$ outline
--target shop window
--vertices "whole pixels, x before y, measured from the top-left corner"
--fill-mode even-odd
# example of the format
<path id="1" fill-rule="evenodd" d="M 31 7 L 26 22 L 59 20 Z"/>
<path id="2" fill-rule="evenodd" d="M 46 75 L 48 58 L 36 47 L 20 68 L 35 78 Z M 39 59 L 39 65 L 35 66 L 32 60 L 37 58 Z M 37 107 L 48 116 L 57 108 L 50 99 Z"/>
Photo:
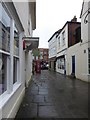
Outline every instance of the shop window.
<path id="1" fill-rule="evenodd" d="M 58 69 L 63 69 L 64 71 L 64 58 L 60 58 L 59 60 L 58 58 Z"/>
<path id="2" fill-rule="evenodd" d="M 16 27 L 15 25 L 14 30 L 14 55 L 19 56 L 19 32 L 17 28 Z"/>
<path id="3" fill-rule="evenodd" d="M 17 72 L 19 68 L 18 69 L 19 56 L 19 32 L 15 24 L 14 29 L 14 52 L 13 65 L 13 84 L 17 82 L 18 78 L 18 73 Z"/>
<path id="4" fill-rule="evenodd" d="M 17 71 L 18 73 L 18 65 L 19 59 L 15 57 L 14 56 L 13 63 L 13 84 L 17 82 L 18 76 Z"/>
<path id="5" fill-rule="evenodd" d="M 0 16 L 0 49 L 8 52 L 10 51 L 10 36 L 9 38 L 10 34 L 10 17 L 9 16 L 2 5 L 1 4 L 0 2 L 0 13 L 1 11 Z"/>
<path id="6" fill-rule="evenodd" d="M 10 23 L 11 19 L 4 5 L 2 7 L 2 3 L 0 3 L 0 95 L 6 91 L 7 89 L 7 84 L 9 73 L 9 68 L 8 64 L 10 64 L 8 62 L 10 54 Z"/>
<path id="7" fill-rule="evenodd" d="M 7 55 L 0 53 L 0 94 L 4 93 L 7 89 Z"/>

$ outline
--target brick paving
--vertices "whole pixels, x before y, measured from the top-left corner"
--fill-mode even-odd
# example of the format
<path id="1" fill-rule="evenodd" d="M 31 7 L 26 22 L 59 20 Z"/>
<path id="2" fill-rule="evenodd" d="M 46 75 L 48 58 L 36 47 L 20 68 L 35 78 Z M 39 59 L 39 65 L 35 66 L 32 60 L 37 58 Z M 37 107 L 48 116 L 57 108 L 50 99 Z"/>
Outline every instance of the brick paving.
<path id="1" fill-rule="evenodd" d="M 40 74 L 35 74 L 32 79 L 28 88 L 26 88 L 25 96 L 18 112 L 15 119 L 20 118 L 32 118 L 36 119 L 41 118 L 88 118 L 88 83 L 76 79 L 72 79 L 58 73 L 47 71 L 49 70 L 44 70 L 40 72 L 42 73 Z"/>

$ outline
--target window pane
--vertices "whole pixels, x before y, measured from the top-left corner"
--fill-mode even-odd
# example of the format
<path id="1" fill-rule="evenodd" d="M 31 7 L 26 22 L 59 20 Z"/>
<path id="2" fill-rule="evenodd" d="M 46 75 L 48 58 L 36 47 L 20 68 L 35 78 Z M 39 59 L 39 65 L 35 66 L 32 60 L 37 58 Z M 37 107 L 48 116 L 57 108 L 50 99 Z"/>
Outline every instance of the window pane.
<path id="1" fill-rule="evenodd" d="M 15 25 L 14 32 L 14 55 L 19 56 L 19 33 Z"/>
<path id="2" fill-rule="evenodd" d="M 62 34 L 62 42 L 64 46 L 65 44 L 65 30 Z"/>
<path id="3" fill-rule="evenodd" d="M 0 2 L 0 49 L 8 52 L 10 51 L 10 17 L 9 16 L 2 5 L 1 4 Z"/>
<path id="4" fill-rule="evenodd" d="M 14 63 L 13 68 L 13 85 L 16 81 L 17 83 L 17 63 L 18 59 L 14 57 L 13 65 Z"/>
<path id="5" fill-rule="evenodd" d="M 1 94 L 7 90 L 7 56 L 3 54 L 0 53 L 0 94 Z"/>

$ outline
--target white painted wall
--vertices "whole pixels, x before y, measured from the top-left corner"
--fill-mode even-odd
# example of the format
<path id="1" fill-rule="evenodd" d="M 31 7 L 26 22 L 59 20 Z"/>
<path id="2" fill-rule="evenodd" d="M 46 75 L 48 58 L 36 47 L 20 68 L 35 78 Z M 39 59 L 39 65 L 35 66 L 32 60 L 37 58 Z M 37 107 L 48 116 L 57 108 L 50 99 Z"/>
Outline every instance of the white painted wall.
<path id="1" fill-rule="evenodd" d="M 31 18 L 30 20 L 31 15 L 29 13 L 29 3 L 27 2 L 14 2 L 14 4 L 20 19 L 22 24 L 25 31 L 25 35 L 29 36 L 28 29 L 29 27 L 31 35 L 32 35 L 32 27 Z M 30 28 L 28 23 L 28 22 L 30 22 Z M 13 0 L 13 1 L 14 1 L 15 0 Z"/>
<path id="2" fill-rule="evenodd" d="M 88 9 L 88 3 L 86 1 L 84 4 L 84 7 L 81 20 L 81 39 L 83 40 L 83 44 L 84 43 L 88 42 L 88 24 L 86 24 L 84 23 L 84 19 L 86 14 L 85 13 Z"/>
<path id="3" fill-rule="evenodd" d="M 29 14 L 28 3 L 26 2 L 27 3 L 19 2 L 21 3 L 16 2 L 18 3 L 14 3 L 15 6 L 18 14 L 21 21 L 21 25 L 22 24 L 25 31 L 24 32 L 22 31 L 20 39 L 20 44 L 19 42 L 20 48 L 20 63 L 19 61 L 20 68 L 20 72 L 19 70 L 20 76 L 18 82 L 15 84 L 14 84 L 12 92 L 9 95 L 6 91 L 1 97 L 0 95 L 0 100 L 3 100 L 1 101 L 0 102 L 0 118 L 14 118 L 18 110 L 22 100 L 25 93 L 25 84 L 26 82 L 27 86 L 32 74 L 32 58 L 31 51 L 27 53 L 27 59 L 25 58 L 26 54 L 24 50 L 23 52 L 23 43 L 22 39 L 24 35 L 28 36 L 29 35 L 28 30 L 28 20 L 29 18 L 30 22 L 30 26 L 31 25 L 31 21 L 29 17 L 28 19 L 28 15 L 30 17 Z M 31 32 L 30 30 L 31 34 L 32 32 L 32 26 L 31 26 L 30 27 Z M 14 15 L 13 13 L 12 17 Z M 25 70 L 26 67 L 26 72 Z M 24 15 L 23 13 L 24 11 Z M 9 8 L 8 9 L 9 11 Z"/>
<path id="4" fill-rule="evenodd" d="M 90 14 L 87 17 L 86 19 L 89 23 L 85 24 L 84 21 L 85 18 L 88 12 L 88 9 L 90 9 L 90 0 L 87 1 L 87 0 L 84 0 L 84 6 L 83 6 L 83 11 L 81 16 L 81 38 L 83 42 L 81 43 L 84 44 L 84 46 L 89 46 L 87 48 L 90 48 Z M 88 76 L 88 80 L 90 80 L 90 75 L 88 73 L 87 76 Z M 85 59 L 84 57 L 83 59 Z M 88 63 L 87 66 L 88 66 Z M 89 11 L 90 11 L 90 10 Z"/>
<path id="5" fill-rule="evenodd" d="M 28 54 L 27 52 L 25 55 L 25 59 L 26 63 L 25 61 L 26 65 L 26 73 L 25 75 L 26 79 L 25 77 L 26 81 L 26 87 L 28 87 L 28 84 L 31 78 L 32 74 L 32 55 L 30 50 Z"/>
<path id="6" fill-rule="evenodd" d="M 87 67 L 88 61 L 88 44 L 81 45 L 83 44 L 79 43 L 75 45 L 69 48 L 68 47 L 67 53 L 67 57 L 66 62 L 67 60 L 66 65 L 66 73 L 67 75 L 71 75 L 72 71 L 72 56 L 75 55 L 75 64 L 76 62 L 75 67 L 75 74 L 76 78 L 80 79 L 84 81 L 88 81 L 88 65 Z M 84 53 L 84 50 L 86 50 L 86 53 Z"/>

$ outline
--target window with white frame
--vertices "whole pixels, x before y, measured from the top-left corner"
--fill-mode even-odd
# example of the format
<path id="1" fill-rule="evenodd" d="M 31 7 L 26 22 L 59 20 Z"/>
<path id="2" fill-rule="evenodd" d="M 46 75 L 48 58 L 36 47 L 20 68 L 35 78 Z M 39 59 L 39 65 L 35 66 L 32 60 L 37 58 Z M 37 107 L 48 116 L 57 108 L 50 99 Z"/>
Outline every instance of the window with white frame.
<path id="1" fill-rule="evenodd" d="M 13 59 L 13 84 L 17 82 L 18 76 L 17 72 L 18 70 L 18 60 L 15 56 Z"/>
<path id="2" fill-rule="evenodd" d="M 65 45 L 65 31 L 63 31 L 62 36 L 62 45 Z"/>
<path id="3" fill-rule="evenodd" d="M 14 50 L 13 63 L 13 84 L 17 82 L 18 76 L 17 72 L 19 68 L 18 64 L 19 60 L 19 32 L 15 24 L 14 27 Z"/>
<path id="4" fill-rule="evenodd" d="M 0 5 L 0 95 L 4 93 L 6 91 L 12 89 L 8 87 L 12 87 L 11 86 L 7 86 L 11 83 L 8 83 L 10 82 L 12 83 L 13 81 L 12 88 L 13 87 L 13 84 L 17 82 L 18 78 L 19 60 L 19 34 L 20 34 L 15 22 L 11 17 L 9 14 L 9 13 L 6 7 L 5 8 L 4 3 L 2 4 L 1 2 Z M 11 79 L 10 74 L 10 70 L 12 69 L 13 75 L 13 79 Z M 14 24 L 14 28 L 13 25 L 13 24 L 10 23 L 13 22 Z M 14 36 L 11 35 L 11 33 L 12 35 L 14 31 Z M 13 63 L 13 68 L 11 63 L 11 62 Z M 10 68 L 11 65 L 12 68 Z M 12 27 L 12 32 L 11 30 Z"/>
<path id="5" fill-rule="evenodd" d="M 19 56 L 19 32 L 17 28 L 16 29 L 16 24 L 14 27 L 14 54 L 15 56 Z"/>
<path id="6" fill-rule="evenodd" d="M 58 38 L 58 48 L 60 48 L 60 35 Z"/>
<path id="7" fill-rule="evenodd" d="M 8 76 L 7 72 L 9 71 L 9 66 L 7 69 L 8 63 L 9 65 L 8 59 L 9 61 L 10 51 L 10 23 L 11 19 L 9 15 L 6 10 L 6 9 L 2 4 L 1 2 L 0 4 L 0 95 L 6 91 L 7 89 L 7 84 Z"/>
<path id="8" fill-rule="evenodd" d="M 1 94 L 7 90 L 7 69 L 8 71 L 7 66 L 7 57 L 9 57 L 5 54 L 0 53 L 0 94 Z"/>
<path id="9" fill-rule="evenodd" d="M 58 69 L 60 69 L 64 70 L 64 58 L 59 58 L 57 61 L 58 65 Z"/>
<path id="10" fill-rule="evenodd" d="M 90 47 L 88 50 L 88 72 L 90 75 Z"/>

